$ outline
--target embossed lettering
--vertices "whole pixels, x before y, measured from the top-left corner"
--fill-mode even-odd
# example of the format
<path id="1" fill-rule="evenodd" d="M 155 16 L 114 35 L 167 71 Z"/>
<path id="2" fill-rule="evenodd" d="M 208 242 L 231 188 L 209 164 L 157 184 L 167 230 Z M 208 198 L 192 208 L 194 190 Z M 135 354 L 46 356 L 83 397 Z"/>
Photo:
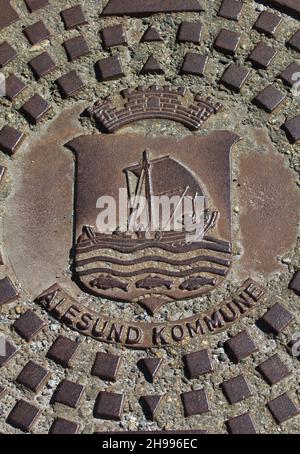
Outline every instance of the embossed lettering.
<path id="1" fill-rule="evenodd" d="M 166 327 L 162 327 L 158 328 L 154 327 L 156 328 L 153 328 L 153 344 L 156 345 L 160 344 L 165 345 L 167 345 L 168 342 L 167 341 L 163 335 L 166 329 Z"/>
<path id="2" fill-rule="evenodd" d="M 225 308 L 223 305 L 220 309 L 220 313 L 222 316 L 225 322 L 232 322 L 238 319 L 238 314 L 234 307 L 232 302 L 229 303 L 225 305 Z M 230 313 L 227 312 L 226 313 L 227 309 L 229 309 Z"/>
<path id="3" fill-rule="evenodd" d="M 66 304 L 67 302 L 66 298 L 63 298 L 56 304 L 51 309 L 54 316 L 58 318 L 61 318 L 65 311 Z"/>
<path id="4" fill-rule="evenodd" d="M 121 339 L 124 327 L 123 325 L 117 326 L 119 325 L 112 324 L 110 331 L 107 337 L 108 342 L 109 341 L 113 341 L 119 343 L 121 342 Z"/>
<path id="5" fill-rule="evenodd" d="M 198 319 L 194 322 L 194 325 L 190 322 L 186 324 L 190 337 L 192 338 L 199 334 L 203 335 L 205 332 L 204 328 L 201 323 L 201 321 L 202 320 Z"/>
<path id="6" fill-rule="evenodd" d="M 248 287 L 245 290 L 245 291 L 255 302 L 259 301 L 264 294 L 264 292 L 261 288 L 257 287 L 254 283 L 250 283 Z"/>
<path id="7" fill-rule="evenodd" d="M 130 326 L 129 327 L 127 333 L 126 341 L 125 343 L 129 345 L 131 345 L 138 344 L 142 337 L 142 334 L 140 329 L 136 327 Z"/>
<path id="8" fill-rule="evenodd" d="M 80 309 L 75 305 L 71 305 L 73 306 L 70 306 L 62 317 L 61 320 L 66 323 L 72 325 L 73 325 L 76 320 L 76 319 L 80 313 Z"/>
<path id="9" fill-rule="evenodd" d="M 56 292 L 56 300 L 54 297 L 53 287 L 36 299 L 40 304 L 47 309 L 50 314 L 73 328 L 86 335 L 103 341 L 119 343 L 130 346 L 153 347 L 171 343 L 184 341 L 187 337 L 193 338 L 224 329 L 228 325 L 232 323 L 248 312 L 254 305 L 256 301 L 261 299 L 265 292 L 265 290 L 253 281 L 249 279 L 239 291 L 238 296 L 231 301 L 225 302 L 219 306 L 219 308 L 211 314 L 204 313 L 186 320 L 180 321 L 175 325 L 166 323 L 159 326 L 157 325 L 142 323 L 136 325 L 122 324 L 118 324 L 106 316 L 98 317 L 92 312 L 83 312 L 83 308 L 63 290 L 57 286 L 54 287 Z M 53 295 L 53 297 L 46 299 L 46 295 Z M 250 294 L 253 299 L 250 301 Z"/>
<path id="10" fill-rule="evenodd" d="M 177 342 L 181 341 L 183 339 L 184 335 L 184 330 L 182 326 L 181 325 L 177 325 L 172 327 L 171 332 L 172 338 Z"/>
<path id="11" fill-rule="evenodd" d="M 102 322 L 101 318 L 98 318 L 95 323 L 92 330 L 92 335 L 97 338 L 99 337 L 103 338 L 108 325 L 108 323 L 106 320 L 103 324 L 103 326 L 104 327 L 100 328 L 101 321 Z"/>
<path id="12" fill-rule="evenodd" d="M 215 311 L 210 317 L 208 316 L 204 316 L 203 318 L 210 332 L 217 330 L 215 329 L 220 329 L 224 327 L 224 323 L 225 324 L 220 315 L 219 311 Z"/>
<path id="13" fill-rule="evenodd" d="M 86 313 L 82 315 L 80 321 L 79 320 L 76 326 L 79 331 L 85 331 L 90 330 L 92 325 L 93 319 L 92 315 L 88 313 Z"/>
<path id="14" fill-rule="evenodd" d="M 253 306 L 253 302 L 252 302 L 247 299 L 247 295 L 246 295 L 243 293 L 241 293 L 238 297 L 233 299 L 233 301 L 239 309 L 242 315 L 243 314 L 247 312 L 247 309 L 251 308 Z"/>

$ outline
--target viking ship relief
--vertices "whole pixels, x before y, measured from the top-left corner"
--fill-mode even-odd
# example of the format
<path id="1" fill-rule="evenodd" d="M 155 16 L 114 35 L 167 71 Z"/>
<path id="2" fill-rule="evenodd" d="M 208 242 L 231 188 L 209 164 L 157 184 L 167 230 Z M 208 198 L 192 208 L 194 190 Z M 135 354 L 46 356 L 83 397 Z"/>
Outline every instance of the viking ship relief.
<path id="1" fill-rule="evenodd" d="M 231 263 L 230 176 L 230 148 L 239 138 L 234 134 L 220 130 L 209 137 L 188 138 L 172 143 L 163 138 L 152 139 L 123 135 L 117 137 L 104 135 L 82 136 L 67 144 L 76 154 L 76 255 L 75 264 L 76 276 L 86 291 L 95 295 L 140 304 L 153 313 L 156 308 L 171 301 L 195 297 L 211 291 L 222 282 L 228 273 Z M 97 230 L 97 200 L 102 194 L 118 200 L 118 190 L 126 188 L 129 209 L 127 225 L 101 231 Z M 152 201 L 163 196 L 176 201 L 171 207 L 166 220 L 170 228 L 166 229 L 161 222 L 156 229 L 158 212 Z M 146 222 L 139 224 L 136 218 L 137 206 L 136 201 L 142 196 L 145 201 Z M 203 200 L 203 208 L 198 212 L 196 202 L 199 198 Z M 187 209 L 182 209 L 184 198 L 191 201 Z"/>

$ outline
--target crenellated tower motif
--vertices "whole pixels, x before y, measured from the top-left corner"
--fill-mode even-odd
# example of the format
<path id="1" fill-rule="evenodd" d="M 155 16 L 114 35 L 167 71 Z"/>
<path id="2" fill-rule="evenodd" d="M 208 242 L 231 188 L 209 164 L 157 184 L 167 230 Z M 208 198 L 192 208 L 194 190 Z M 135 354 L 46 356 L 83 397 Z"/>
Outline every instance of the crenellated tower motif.
<path id="1" fill-rule="evenodd" d="M 167 86 L 161 86 L 153 85 L 147 88 L 139 87 L 134 90 L 123 90 L 121 93 L 124 100 L 124 105 L 120 108 L 117 107 L 110 97 L 97 101 L 94 105 L 87 110 L 88 114 L 96 120 L 106 130 L 111 133 L 130 123 L 140 120 L 159 118 L 172 120 L 180 123 L 192 130 L 198 130 L 209 117 L 217 112 L 222 107 L 220 103 L 214 103 L 211 97 L 204 99 L 199 95 L 194 96 L 192 104 L 187 98 L 185 88 L 181 87 L 177 89 Z"/>

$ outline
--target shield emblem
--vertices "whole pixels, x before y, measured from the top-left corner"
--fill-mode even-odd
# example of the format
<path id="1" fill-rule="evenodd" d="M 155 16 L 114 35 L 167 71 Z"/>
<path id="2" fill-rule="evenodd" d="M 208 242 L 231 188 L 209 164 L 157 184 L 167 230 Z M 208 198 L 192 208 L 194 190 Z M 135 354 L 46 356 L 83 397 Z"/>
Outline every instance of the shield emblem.
<path id="1" fill-rule="evenodd" d="M 162 137 L 155 138 L 121 134 L 111 135 L 99 134 L 78 137 L 67 144 L 75 154 L 76 161 L 75 212 L 75 270 L 77 278 L 85 290 L 91 294 L 115 300 L 141 304 L 152 313 L 160 306 L 171 301 L 196 297 L 213 290 L 222 282 L 228 273 L 231 263 L 231 169 L 230 156 L 232 147 L 240 138 L 230 131 L 216 131 L 207 136 L 189 136 L 181 140 Z M 201 196 L 204 201 L 202 217 L 202 235 L 194 241 L 187 233 L 184 220 L 181 229 L 171 228 L 167 231 L 160 227 L 154 231 L 148 226 L 153 225 L 154 210 L 152 200 L 162 196 L 176 196 L 180 202 L 186 195 L 191 201 Z M 127 228 L 108 224 L 106 231 L 99 231 L 97 220 L 99 215 L 99 199 L 111 201 L 116 213 L 124 212 L 124 198 L 120 199 L 120 190 L 125 191 L 131 202 L 125 211 L 130 214 L 127 219 L 132 220 L 132 201 L 140 194 L 144 194 L 147 207 L 147 218 L 148 228 L 131 230 L 127 221 Z M 193 217 L 197 211 L 192 202 L 189 214 L 184 211 L 184 216 Z M 169 218 L 173 218 L 178 206 L 173 205 Z"/>

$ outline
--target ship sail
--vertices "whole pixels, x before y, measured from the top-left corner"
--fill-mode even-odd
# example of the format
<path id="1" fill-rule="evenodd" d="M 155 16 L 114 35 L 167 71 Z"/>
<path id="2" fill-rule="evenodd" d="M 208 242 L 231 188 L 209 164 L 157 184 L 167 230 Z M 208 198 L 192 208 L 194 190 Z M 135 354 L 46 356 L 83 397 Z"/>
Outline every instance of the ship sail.
<path id="1" fill-rule="evenodd" d="M 203 191 L 196 179 L 191 178 L 191 172 L 169 156 L 165 156 L 160 158 L 150 161 L 151 167 L 151 173 L 153 192 L 152 196 L 170 195 L 168 196 L 175 195 L 181 196 L 186 187 L 189 187 L 188 196 L 194 196 L 196 193 L 199 196 L 203 196 Z M 144 168 L 143 163 L 136 165 L 124 169 L 124 173 L 126 174 L 129 196 L 135 195 L 138 183 L 143 173 Z"/>
<path id="2" fill-rule="evenodd" d="M 192 178 L 190 171 L 186 169 L 179 163 L 168 156 L 164 156 L 158 159 L 150 160 L 148 150 L 144 150 L 142 163 L 123 169 L 126 177 L 129 199 L 132 205 L 130 215 L 130 222 L 133 222 L 132 215 L 138 208 L 140 196 L 144 196 L 147 200 L 148 218 L 148 231 L 155 225 L 155 215 L 157 214 L 153 206 L 153 197 L 159 197 L 166 196 L 170 198 L 178 197 L 177 205 L 171 214 L 170 218 L 167 223 L 168 224 L 175 215 L 178 208 L 182 204 L 184 197 L 189 197 L 192 201 L 190 212 L 185 212 L 186 217 L 188 214 L 191 218 L 195 218 L 195 201 L 196 197 L 204 196 L 202 189 L 196 179 Z"/>

